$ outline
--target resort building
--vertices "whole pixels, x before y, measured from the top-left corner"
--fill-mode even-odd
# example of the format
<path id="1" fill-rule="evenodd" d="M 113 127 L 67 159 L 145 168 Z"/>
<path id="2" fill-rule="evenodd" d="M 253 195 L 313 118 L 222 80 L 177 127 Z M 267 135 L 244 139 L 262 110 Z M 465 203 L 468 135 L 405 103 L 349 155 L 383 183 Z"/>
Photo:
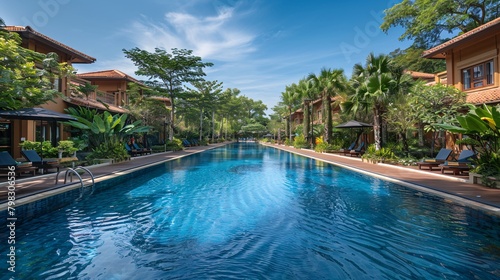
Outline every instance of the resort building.
<path id="1" fill-rule="evenodd" d="M 104 110 L 115 113 L 125 113 L 129 111 L 122 107 L 129 105 L 129 99 L 127 91 L 131 82 L 146 87 L 143 84 L 134 78 L 118 70 L 107 70 L 103 71 L 99 71 L 77 74 L 75 79 L 71 81 L 76 86 L 88 83 L 92 85 L 97 86 L 97 90 L 91 93 L 87 98 L 77 91 L 73 91 L 66 101 L 68 103 L 79 106 L 88 106 L 100 110 Z"/>
<path id="2" fill-rule="evenodd" d="M 0 133 L 1 143 L 0 150 L 9 152 L 14 158 L 21 157 L 19 144 L 25 140 L 35 141 L 46 140 L 50 140 L 54 143 L 65 138 L 69 135 L 64 135 L 62 124 L 53 121 L 35 120 L 0 119 Z M 65 62 L 70 65 L 77 64 L 89 64 L 95 62 L 96 59 L 36 31 L 29 26 L 24 27 L 20 26 L 6 26 L 5 29 L 10 32 L 15 32 L 19 34 L 22 40 L 21 47 L 45 54 L 53 52 L 59 56 L 59 63 Z M 67 106 L 64 100 L 65 97 L 71 96 L 70 78 L 64 78 L 54 80 L 54 85 L 62 94 L 62 96 L 54 100 L 56 102 L 50 102 L 39 106 L 62 114 Z"/>
<path id="3" fill-rule="evenodd" d="M 444 83 L 455 87 L 467 93 L 467 102 L 478 105 L 483 104 L 495 105 L 500 103 L 500 59 L 499 55 L 500 51 L 500 17 L 485 24 L 424 52 L 422 57 L 433 59 L 446 59 L 446 71 L 441 73 L 436 74 L 436 82 Z"/>

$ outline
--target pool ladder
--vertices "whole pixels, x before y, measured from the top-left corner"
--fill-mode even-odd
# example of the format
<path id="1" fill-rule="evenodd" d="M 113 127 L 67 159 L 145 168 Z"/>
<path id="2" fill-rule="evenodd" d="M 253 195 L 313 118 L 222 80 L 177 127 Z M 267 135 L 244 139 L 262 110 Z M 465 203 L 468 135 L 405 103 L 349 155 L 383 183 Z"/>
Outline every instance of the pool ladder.
<path id="1" fill-rule="evenodd" d="M 82 166 L 78 166 L 75 168 L 68 168 L 65 173 L 64 176 L 64 185 L 65 183 L 66 185 L 68 176 L 70 176 L 70 182 L 73 182 L 73 174 L 74 174 L 79 178 L 81 186 L 80 189 L 80 198 L 83 196 L 84 188 L 85 187 L 84 182 L 81 176 L 78 172 L 78 170 L 82 170 L 86 172 L 90 175 L 92 182 L 90 195 L 92 195 L 94 191 L 95 181 L 95 180 L 94 176 L 90 170 Z M 56 176 L 55 183 L 56 184 L 58 183 L 59 171 Z"/>

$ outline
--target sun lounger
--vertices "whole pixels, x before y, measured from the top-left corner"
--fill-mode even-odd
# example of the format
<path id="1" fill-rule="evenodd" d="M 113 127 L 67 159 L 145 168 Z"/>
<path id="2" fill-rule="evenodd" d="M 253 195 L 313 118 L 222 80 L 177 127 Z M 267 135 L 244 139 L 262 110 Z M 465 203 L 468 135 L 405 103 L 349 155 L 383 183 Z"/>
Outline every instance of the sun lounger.
<path id="1" fill-rule="evenodd" d="M 351 157 L 353 156 L 357 156 L 357 157 L 363 154 L 364 152 L 364 150 L 365 142 L 361 142 L 354 150 L 347 151 L 343 154 L 346 155 L 350 155 Z"/>
<path id="2" fill-rule="evenodd" d="M 471 168 L 471 164 L 470 160 L 474 157 L 475 157 L 475 153 L 473 151 L 469 150 L 463 150 L 459 155 L 457 161 L 446 161 L 438 166 L 441 168 L 441 173 L 443 173 L 443 175 L 446 171 L 450 171 L 455 175 L 460 175 L 464 173 L 464 172 L 468 172 Z"/>
<path id="3" fill-rule="evenodd" d="M 356 141 L 355 141 L 353 142 L 352 142 L 350 146 L 348 148 L 344 148 L 340 149 L 337 151 L 332 151 L 332 153 L 339 153 L 343 154 L 347 152 L 349 152 L 354 149 L 355 145 L 356 145 Z"/>
<path id="4" fill-rule="evenodd" d="M 61 167 L 58 160 L 43 160 L 35 150 L 22 150 L 21 153 L 29 162 L 32 162 L 32 165 L 42 170 L 42 173 L 47 173 L 49 169 L 56 169 L 56 172 L 59 172 Z"/>
<path id="5" fill-rule="evenodd" d="M 13 173 L 17 176 L 21 176 L 21 174 L 26 173 L 30 173 L 34 176 L 36 172 L 38 169 L 38 167 L 32 166 L 32 162 L 23 162 L 25 163 L 18 162 L 6 151 L 2 151 L 4 152 L 0 152 L 0 170 L 2 174 L 6 174 L 10 176 L 9 172 L 15 172 Z M 14 169 L 13 171 L 13 167 L 15 167 Z"/>
<path id="6" fill-rule="evenodd" d="M 191 147 L 192 145 L 187 139 L 183 139 L 182 142 L 183 146 L 186 147 Z"/>
<path id="7" fill-rule="evenodd" d="M 142 152 L 142 154 L 150 154 L 152 153 L 152 149 L 148 148 L 144 148 L 139 146 L 137 143 L 133 143 L 133 146 L 135 150 Z"/>
<path id="8" fill-rule="evenodd" d="M 144 154 L 142 153 L 144 152 L 134 149 L 133 149 L 126 143 L 124 143 L 124 145 L 126 149 L 130 156 L 135 156 Z"/>
<path id="9" fill-rule="evenodd" d="M 433 167 L 439 167 L 439 165 L 444 163 L 448 158 L 453 150 L 442 148 L 439 152 L 434 159 L 425 159 L 420 162 L 416 162 L 420 170 L 422 167 L 426 167 L 430 170 L 432 171 Z"/>

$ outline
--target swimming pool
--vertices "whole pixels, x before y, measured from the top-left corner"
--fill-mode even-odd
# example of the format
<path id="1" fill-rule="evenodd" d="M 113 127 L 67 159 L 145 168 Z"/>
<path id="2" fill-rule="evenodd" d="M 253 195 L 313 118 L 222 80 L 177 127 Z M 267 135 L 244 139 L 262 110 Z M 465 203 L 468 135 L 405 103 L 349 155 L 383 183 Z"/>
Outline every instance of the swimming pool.
<path id="1" fill-rule="evenodd" d="M 26 223 L 16 230 L 17 256 L 16 279 L 216 279 L 222 278 L 279 279 L 497 279 L 500 275 L 500 220 L 475 210 L 446 202 L 442 199 L 317 161 L 252 143 L 239 143 L 172 161 L 137 173 L 134 179 L 110 189 L 98 192 L 69 206 Z M 2 272 L 2 279 L 8 279 L 10 274 Z M 2 252 L 7 250 L 3 241 Z"/>

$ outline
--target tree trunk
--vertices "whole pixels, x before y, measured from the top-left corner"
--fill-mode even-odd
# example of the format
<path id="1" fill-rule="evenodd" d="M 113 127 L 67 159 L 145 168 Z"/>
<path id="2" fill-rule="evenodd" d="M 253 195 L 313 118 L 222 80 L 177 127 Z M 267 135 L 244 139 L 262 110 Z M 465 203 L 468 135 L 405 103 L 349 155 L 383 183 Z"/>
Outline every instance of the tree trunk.
<path id="1" fill-rule="evenodd" d="M 169 133 L 168 131 L 169 136 L 168 136 L 170 141 L 173 141 L 174 133 L 175 112 L 175 108 L 173 95 L 170 96 L 171 102 L 171 107 L 170 118 Z"/>
<path id="2" fill-rule="evenodd" d="M 212 143 L 214 143 L 215 139 L 215 111 L 212 111 Z"/>
<path id="3" fill-rule="evenodd" d="M 407 139 L 406 134 L 405 132 L 401 132 L 400 134 L 400 138 L 402 142 L 403 146 L 403 150 L 406 156 L 410 155 L 409 154 L 409 147 Z"/>
<path id="4" fill-rule="evenodd" d="M 322 99 L 323 105 L 323 113 L 322 111 L 324 122 L 324 142 L 329 143 L 331 143 L 331 138 L 333 126 L 332 128 L 332 117 L 330 100 L 329 95 L 325 93 L 323 96 L 323 101 Z"/>
<path id="5" fill-rule="evenodd" d="M 292 115 L 291 108 L 290 106 L 289 111 L 289 119 L 288 123 L 289 129 L 289 140 L 291 141 L 293 140 L 292 131 L 292 127 L 291 122 L 292 124 L 291 117 L 291 113 Z"/>
<path id="6" fill-rule="evenodd" d="M 418 146 L 420 147 L 424 147 L 425 143 L 424 142 L 424 127 L 422 122 L 420 121 L 419 120 L 418 127 Z"/>
<path id="7" fill-rule="evenodd" d="M 203 110 L 201 110 L 200 113 L 200 122 L 199 135 L 199 139 L 200 143 L 202 141 L 203 127 Z"/>
<path id="8" fill-rule="evenodd" d="M 374 133 L 375 149 L 378 150 L 382 149 L 381 148 L 381 131 L 380 116 L 380 112 L 378 107 L 375 107 L 374 110 L 374 127 L 373 125 Z"/>
<path id="9" fill-rule="evenodd" d="M 303 135 L 304 135 L 306 140 L 309 141 L 310 136 L 309 135 L 309 126 L 310 122 L 309 117 L 309 104 L 306 104 L 304 101 L 303 108 L 303 112 L 304 116 L 303 123 Z"/>

